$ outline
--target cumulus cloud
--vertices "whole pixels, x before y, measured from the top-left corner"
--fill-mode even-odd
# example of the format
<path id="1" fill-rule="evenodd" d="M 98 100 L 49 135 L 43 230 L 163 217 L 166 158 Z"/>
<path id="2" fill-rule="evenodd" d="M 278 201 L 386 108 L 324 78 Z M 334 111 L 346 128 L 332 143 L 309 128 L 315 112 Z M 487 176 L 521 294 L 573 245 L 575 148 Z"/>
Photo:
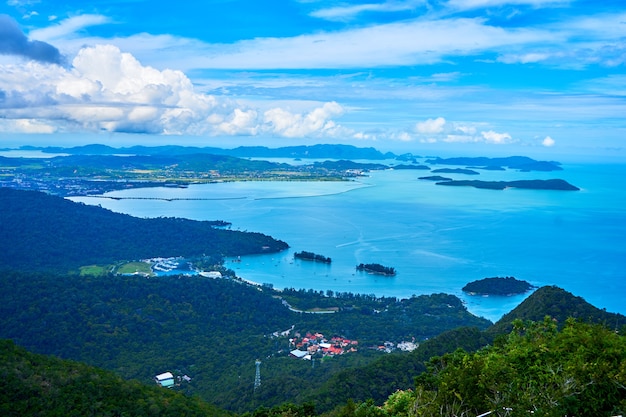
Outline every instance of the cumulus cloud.
<path id="1" fill-rule="evenodd" d="M 417 132 L 421 134 L 438 134 L 443 132 L 446 121 L 443 117 L 438 117 L 435 119 L 430 118 L 425 121 L 416 123 L 416 128 Z"/>
<path id="2" fill-rule="evenodd" d="M 547 136 L 543 139 L 542 144 L 543 146 L 547 147 L 551 147 L 555 145 L 555 140 L 549 136 Z"/>
<path id="3" fill-rule="evenodd" d="M 42 62 L 60 64 L 62 61 L 62 57 L 58 49 L 48 43 L 36 40 L 29 40 L 19 27 L 16 21 L 7 15 L 0 15 L 0 54 L 9 55 L 17 55 L 25 58 Z"/>
<path id="4" fill-rule="evenodd" d="M 338 128 L 332 118 L 344 114 L 344 108 L 335 102 L 330 102 L 323 105 L 306 114 L 292 113 L 287 110 L 279 108 L 270 109 L 264 113 L 264 120 L 269 126 L 271 133 L 287 137 L 302 137 L 314 135 L 327 134 L 331 136 Z"/>
<path id="5" fill-rule="evenodd" d="M 482 138 L 486 143 L 497 144 L 505 144 L 514 142 L 514 140 L 509 133 L 499 133 L 491 130 L 489 131 L 485 131 L 481 132 Z"/>
<path id="6" fill-rule="evenodd" d="M 77 130 L 166 134 L 217 135 L 255 135 L 266 133 L 286 137 L 298 137 L 334 135 L 343 130 L 333 119 L 345 113 L 343 107 L 334 101 L 324 104 L 314 103 L 305 111 L 294 112 L 277 107 L 263 113 L 228 98 L 198 93 L 186 75 L 180 71 L 155 69 L 141 64 L 134 56 L 111 45 L 97 45 L 81 49 L 73 60 L 70 68 L 30 61 L 26 63 L 0 66 L 0 118 L 5 119 L 4 127 L 11 126 L 22 132 L 43 132 Z"/>

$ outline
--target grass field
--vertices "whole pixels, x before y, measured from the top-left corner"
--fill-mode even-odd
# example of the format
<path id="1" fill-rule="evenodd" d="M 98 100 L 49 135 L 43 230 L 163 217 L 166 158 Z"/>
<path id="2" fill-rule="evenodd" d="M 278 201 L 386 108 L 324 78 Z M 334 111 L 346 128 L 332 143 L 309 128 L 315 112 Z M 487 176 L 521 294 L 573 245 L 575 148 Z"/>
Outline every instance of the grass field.
<path id="1" fill-rule="evenodd" d="M 142 274 L 151 276 L 154 275 L 149 263 L 143 262 L 130 262 L 126 263 L 122 263 L 117 265 L 91 265 L 80 267 L 80 274 L 85 275 L 96 276 L 105 275 L 111 272 L 118 274 Z"/>
<path id="2" fill-rule="evenodd" d="M 131 262 L 120 265 L 115 272 L 118 274 L 136 274 L 153 275 L 150 264 L 145 262 Z"/>

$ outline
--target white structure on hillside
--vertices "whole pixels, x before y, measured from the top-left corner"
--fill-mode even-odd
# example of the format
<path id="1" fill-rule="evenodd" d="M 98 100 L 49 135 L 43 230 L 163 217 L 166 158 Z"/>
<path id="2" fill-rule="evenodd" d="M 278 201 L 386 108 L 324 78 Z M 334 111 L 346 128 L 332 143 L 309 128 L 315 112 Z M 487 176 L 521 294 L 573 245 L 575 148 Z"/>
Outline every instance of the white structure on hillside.
<path id="1" fill-rule="evenodd" d="M 155 380 L 157 384 L 161 385 L 162 387 L 171 388 L 174 384 L 174 377 L 171 372 L 166 372 L 155 376 Z"/>

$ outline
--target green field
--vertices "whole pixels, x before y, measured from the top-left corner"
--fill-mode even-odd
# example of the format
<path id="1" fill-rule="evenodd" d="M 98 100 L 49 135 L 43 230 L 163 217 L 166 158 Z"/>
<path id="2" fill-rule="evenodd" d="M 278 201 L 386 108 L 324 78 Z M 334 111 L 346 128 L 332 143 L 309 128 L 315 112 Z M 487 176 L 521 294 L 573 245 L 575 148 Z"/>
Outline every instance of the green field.
<path id="1" fill-rule="evenodd" d="M 82 275 L 99 276 L 108 274 L 110 272 L 117 274 L 142 274 L 152 276 L 154 274 L 149 263 L 143 262 L 130 262 L 126 263 L 122 263 L 117 265 L 88 265 L 80 268 L 80 274 Z"/>
<path id="2" fill-rule="evenodd" d="M 149 263 L 145 262 L 131 262 L 120 265 L 117 269 L 116 274 L 136 274 L 153 275 L 153 272 Z"/>

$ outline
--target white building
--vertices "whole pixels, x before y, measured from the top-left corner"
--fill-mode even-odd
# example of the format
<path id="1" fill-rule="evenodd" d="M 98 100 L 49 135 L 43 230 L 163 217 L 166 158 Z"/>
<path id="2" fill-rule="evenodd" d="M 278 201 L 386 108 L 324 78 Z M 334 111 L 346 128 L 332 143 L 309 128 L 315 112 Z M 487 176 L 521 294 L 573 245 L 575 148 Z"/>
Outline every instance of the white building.
<path id="1" fill-rule="evenodd" d="M 155 380 L 157 383 L 163 387 L 169 388 L 173 386 L 174 384 L 174 377 L 171 372 L 166 372 L 155 376 Z"/>

